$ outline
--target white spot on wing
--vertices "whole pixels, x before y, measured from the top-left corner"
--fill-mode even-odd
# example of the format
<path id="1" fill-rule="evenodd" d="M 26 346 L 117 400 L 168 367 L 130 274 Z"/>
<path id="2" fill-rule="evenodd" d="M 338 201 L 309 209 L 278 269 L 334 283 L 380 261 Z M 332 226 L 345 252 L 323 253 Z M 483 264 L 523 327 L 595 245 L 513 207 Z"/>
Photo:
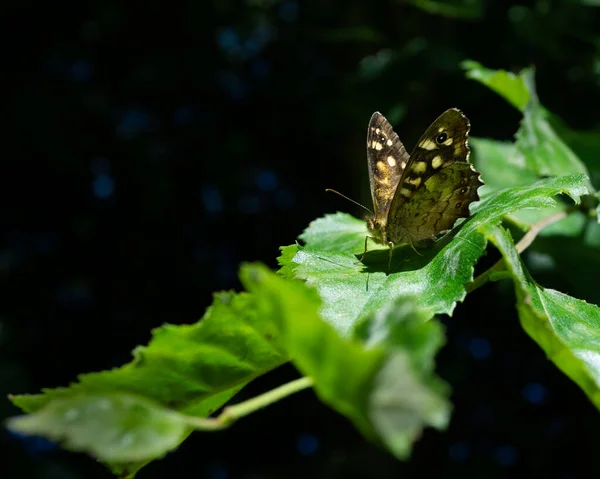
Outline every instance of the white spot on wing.
<path id="1" fill-rule="evenodd" d="M 394 157 L 392 156 L 388 156 L 387 159 L 387 161 L 390 167 L 394 167 L 396 165 L 396 161 Z"/>
<path id="2" fill-rule="evenodd" d="M 412 168 L 414 172 L 419 173 L 425 173 L 427 169 L 427 163 L 423 161 L 419 161 L 421 162 L 416 162 Z"/>
<path id="3" fill-rule="evenodd" d="M 429 151 L 431 151 L 438 148 L 438 147 L 432 140 L 428 139 L 426 139 L 419 144 L 419 148 L 420 147 Z"/>

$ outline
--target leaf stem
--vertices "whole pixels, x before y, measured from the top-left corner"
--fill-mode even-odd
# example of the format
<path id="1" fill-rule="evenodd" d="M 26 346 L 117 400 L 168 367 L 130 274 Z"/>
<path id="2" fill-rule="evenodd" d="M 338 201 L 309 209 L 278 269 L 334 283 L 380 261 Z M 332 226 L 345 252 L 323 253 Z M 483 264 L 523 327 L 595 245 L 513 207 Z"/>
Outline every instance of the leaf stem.
<path id="1" fill-rule="evenodd" d="M 314 384 L 311 377 L 303 377 L 282 385 L 272 390 L 250 399 L 234 405 L 225 407 L 221 413 L 217 417 L 211 418 L 186 417 L 186 422 L 191 426 L 198 430 L 205 430 L 209 431 L 225 429 L 241 418 L 280 400 L 290 395 L 310 387 Z"/>
<path id="2" fill-rule="evenodd" d="M 518 252 L 521 253 L 527 249 L 532 243 L 540 232 L 545 228 L 565 218 L 571 213 L 577 209 L 573 208 L 568 208 L 542 219 L 531 225 L 529 229 L 521 239 L 515 246 Z M 468 284 L 466 288 L 467 293 L 474 291 L 491 280 L 494 275 L 504 270 L 505 266 L 504 260 L 500 259 L 498 262 L 475 278 L 472 283 Z"/>

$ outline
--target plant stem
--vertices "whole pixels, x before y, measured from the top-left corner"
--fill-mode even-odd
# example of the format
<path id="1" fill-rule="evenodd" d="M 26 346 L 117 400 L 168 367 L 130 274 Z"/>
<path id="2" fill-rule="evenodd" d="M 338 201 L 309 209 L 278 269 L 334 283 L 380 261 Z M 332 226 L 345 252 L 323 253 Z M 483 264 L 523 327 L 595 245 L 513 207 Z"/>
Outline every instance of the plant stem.
<path id="1" fill-rule="evenodd" d="M 295 393 L 310 387 L 314 384 L 311 377 L 303 377 L 285 384 L 253 398 L 234 405 L 225 407 L 221 413 L 216 418 L 200 418 L 188 416 L 185 421 L 191 426 L 198 430 L 217 430 L 224 429 L 228 427 L 239 419 Z"/>
<path id="2" fill-rule="evenodd" d="M 521 253 L 529 247 L 537 236 L 544 228 L 564 219 L 572 212 L 577 210 L 573 208 L 574 209 L 566 209 L 544 218 L 533 224 L 532 224 L 527 232 L 515 246 L 518 252 Z M 502 271 L 505 269 L 505 264 L 503 259 L 501 259 L 487 270 L 475 278 L 472 283 L 468 284 L 466 287 L 467 294 L 482 286 L 491 280 L 493 275 Z"/>

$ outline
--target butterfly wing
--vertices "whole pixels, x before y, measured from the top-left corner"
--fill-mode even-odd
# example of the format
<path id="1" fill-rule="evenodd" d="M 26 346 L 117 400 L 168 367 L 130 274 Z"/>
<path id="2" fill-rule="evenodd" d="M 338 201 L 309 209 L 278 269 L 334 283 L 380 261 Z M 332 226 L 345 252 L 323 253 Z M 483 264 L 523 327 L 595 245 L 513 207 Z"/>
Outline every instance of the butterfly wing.
<path id="1" fill-rule="evenodd" d="M 425 182 L 424 187 L 417 190 L 410 201 L 404 205 L 399 222 L 405 235 L 405 242 L 413 243 L 432 238 L 452 228 L 458 218 L 468 217 L 470 215 L 469 208 L 470 203 L 480 200 L 477 191 L 483 183 L 478 172 L 474 170 L 470 163 L 460 162 L 454 162 L 433 175 Z"/>
<path id="2" fill-rule="evenodd" d="M 469 204 L 479 199 L 477 189 L 483 184 L 478 173 L 468 161 L 470 152 L 468 145 L 469 121 L 458 109 L 449 109 L 435 120 L 419 140 L 401 177 L 390 207 L 387 236 L 394 244 L 411 243 L 433 237 L 451 228 L 457 218 L 469 216 Z"/>
<path id="3" fill-rule="evenodd" d="M 409 162 L 409 156 L 404 146 L 388 121 L 379 112 L 375 112 L 369 121 L 367 136 L 367 155 L 370 184 L 375 216 L 375 222 L 386 219 L 398 185 L 406 166 Z"/>

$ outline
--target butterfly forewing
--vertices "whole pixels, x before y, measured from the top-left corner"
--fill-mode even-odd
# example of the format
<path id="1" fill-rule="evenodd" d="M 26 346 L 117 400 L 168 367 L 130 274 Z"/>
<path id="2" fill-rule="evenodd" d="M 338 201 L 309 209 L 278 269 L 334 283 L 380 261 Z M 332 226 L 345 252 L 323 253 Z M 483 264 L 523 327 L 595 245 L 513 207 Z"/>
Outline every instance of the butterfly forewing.
<path id="1" fill-rule="evenodd" d="M 409 161 L 409 156 L 404 146 L 390 124 L 379 112 L 375 112 L 372 116 L 368 126 L 367 139 L 367 151 L 370 186 L 374 208 L 375 218 L 380 219 L 386 218 L 395 193 L 405 168 Z"/>
<path id="2" fill-rule="evenodd" d="M 456 161 L 467 162 L 470 152 L 467 141 L 470 125 L 468 119 L 458 110 L 453 108 L 446 111 L 433 122 L 422 136 L 410 155 L 410 159 L 397 188 L 392 207 L 398 208 L 412 197 L 413 193 L 427 181 L 432 175 Z"/>

